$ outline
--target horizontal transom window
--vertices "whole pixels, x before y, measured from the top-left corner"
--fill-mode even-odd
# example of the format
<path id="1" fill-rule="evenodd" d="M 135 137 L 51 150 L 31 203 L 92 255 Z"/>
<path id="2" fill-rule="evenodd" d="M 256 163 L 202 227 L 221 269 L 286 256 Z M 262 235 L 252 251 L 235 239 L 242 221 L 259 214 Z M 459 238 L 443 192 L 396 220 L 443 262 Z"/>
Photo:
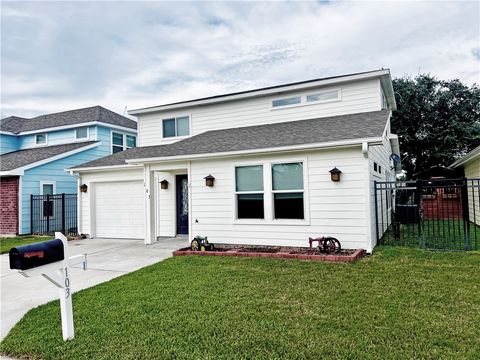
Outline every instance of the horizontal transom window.
<path id="1" fill-rule="evenodd" d="M 320 92 L 313 94 L 307 95 L 306 100 L 308 103 L 313 102 L 319 102 L 324 101 L 335 100 L 339 99 L 339 90 L 332 90 L 330 91 L 326 91 Z"/>
<path id="2" fill-rule="evenodd" d="M 278 108 L 303 105 L 334 101 L 341 100 L 341 91 L 339 87 L 338 89 L 334 89 L 322 90 L 312 93 L 294 96 L 277 99 L 272 100 L 272 108 Z"/>
<path id="3" fill-rule="evenodd" d="M 299 96 L 295 97 L 293 97 L 281 99 L 273 100 L 272 103 L 272 107 L 279 107 L 291 105 L 300 104 L 301 102 L 301 97 Z"/>

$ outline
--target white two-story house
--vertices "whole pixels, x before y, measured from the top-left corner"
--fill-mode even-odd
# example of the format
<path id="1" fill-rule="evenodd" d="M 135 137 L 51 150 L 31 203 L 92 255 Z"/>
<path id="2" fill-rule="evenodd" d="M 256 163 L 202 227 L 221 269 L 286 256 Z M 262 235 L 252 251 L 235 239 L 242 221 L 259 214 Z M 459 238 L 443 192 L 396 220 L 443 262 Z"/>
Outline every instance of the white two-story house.
<path id="1" fill-rule="evenodd" d="M 339 239 L 343 248 L 363 248 L 370 252 L 376 244 L 373 180 L 394 180 L 395 168 L 391 154 L 399 152 L 397 137 L 390 132 L 390 113 L 396 109 L 390 72 L 384 69 L 373 71 L 312 80 L 156 106 L 130 111 L 130 115 L 138 117 L 138 147 L 77 166 L 70 170 L 88 190 L 80 193 L 79 231 L 93 238 L 128 238 L 143 239 L 149 244 L 184 234 L 191 240 L 196 235 L 207 236 L 212 243 L 294 246 L 308 246 L 308 238 L 329 234 Z"/>

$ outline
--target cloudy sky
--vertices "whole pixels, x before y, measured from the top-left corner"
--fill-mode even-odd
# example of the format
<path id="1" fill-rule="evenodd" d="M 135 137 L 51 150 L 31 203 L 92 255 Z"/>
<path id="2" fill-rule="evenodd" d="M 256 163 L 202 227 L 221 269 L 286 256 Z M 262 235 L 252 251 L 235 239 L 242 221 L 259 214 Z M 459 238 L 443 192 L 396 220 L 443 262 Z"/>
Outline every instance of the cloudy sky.
<path id="1" fill-rule="evenodd" d="M 30 116 L 99 104 L 120 113 L 128 109 L 296 81 L 389 67 L 394 77 L 429 72 L 443 79 L 458 78 L 469 84 L 480 83 L 480 2 L 345 2 L 161 2 L 13 2 L 1 1 L 1 115 Z"/>

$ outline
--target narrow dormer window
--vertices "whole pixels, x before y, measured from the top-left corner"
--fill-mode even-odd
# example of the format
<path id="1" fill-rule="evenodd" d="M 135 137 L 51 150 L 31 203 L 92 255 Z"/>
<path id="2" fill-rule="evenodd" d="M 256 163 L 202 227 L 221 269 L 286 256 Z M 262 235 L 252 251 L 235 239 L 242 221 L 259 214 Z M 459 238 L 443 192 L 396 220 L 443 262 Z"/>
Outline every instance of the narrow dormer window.
<path id="1" fill-rule="evenodd" d="M 273 100 L 272 103 L 272 107 L 280 107 L 299 104 L 301 103 L 301 98 L 300 96 L 296 96 L 294 97 L 286 98 Z"/>
<path id="2" fill-rule="evenodd" d="M 186 136 L 190 135 L 190 121 L 189 116 L 184 116 L 180 117 L 163 119 L 162 123 L 163 129 L 163 138 Z"/>
<path id="3" fill-rule="evenodd" d="M 39 134 L 35 135 L 35 143 L 38 145 L 45 145 L 47 141 L 47 134 L 45 133 L 41 134 Z"/>
<path id="4" fill-rule="evenodd" d="M 75 130 L 75 138 L 78 139 L 87 139 L 88 137 L 88 127 L 83 127 Z"/>
<path id="5" fill-rule="evenodd" d="M 329 91 L 324 91 L 312 94 L 306 96 L 306 99 L 307 103 L 318 102 L 323 102 L 339 100 L 340 98 L 339 94 L 339 90 L 327 90 Z"/>

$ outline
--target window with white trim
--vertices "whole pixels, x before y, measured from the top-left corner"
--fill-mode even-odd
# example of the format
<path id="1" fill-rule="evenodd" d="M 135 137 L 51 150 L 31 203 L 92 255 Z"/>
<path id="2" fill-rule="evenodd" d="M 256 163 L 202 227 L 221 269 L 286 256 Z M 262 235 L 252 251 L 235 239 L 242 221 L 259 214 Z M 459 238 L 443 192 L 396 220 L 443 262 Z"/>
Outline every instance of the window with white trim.
<path id="1" fill-rule="evenodd" d="M 48 201 L 46 197 L 42 199 L 42 207 L 41 211 L 43 217 L 50 217 L 54 216 L 55 211 L 53 198 L 48 198 Z M 55 183 L 53 182 L 41 182 L 41 195 L 54 195 L 55 191 Z"/>
<path id="2" fill-rule="evenodd" d="M 75 129 L 75 138 L 78 139 L 87 139 L 88 137 L 88 127 L 83 127 Z"/>
<path id="3" fill-rule="evenodd" d="M 272 107 L 280 107 L 298 104 L 302 103 L 301 102 L 301 97 L 299 96 L 294 96 L 296 97 L 292 97 L 286 98 L 273 100 L 272 103 Z"/>
<path id="4" fill-rule="evenodd" d="M 240 166 L 235 168 L 236 192 L 237 219 L 264 219 L 264 194 L 263 171 L 263 165 L 256 165 L 252 166 Z"/>
<path id="5" fill-rule="evenodd" d="M 312 94 L 307 95 L 306 98 L 306 102 L 308 103 L 319 102 L 323 102 L 339 100 L 340 96 L 339 93 L 341 92 L 337 89 L 335 90 L 331 90 L 323 91 Z"/>
<path id="6" fill-rule="evenodd" d="M 163 138 L 186 136 L 190 135 L 190 120 L 189 116 L 183 116 L 179 117 L 164 119 L 162 121 Z"/>
<path id="7" fill-rule="evenodd" d="M 41 134 L 36 134 L 35 137 L 35 143 L 38 145 L 43 145 L 47 143 L 47 134 L 45 133 Z"/>
<path id="8" fill-rule="evenodd" d="M 136 147 L 136 136 L 128 134 L 125 134 L 117 132 L 112 132 L 112 152 L 113 154 L 131 148 Z"/>
<path id="9" fill-rule="evenodd" d="M 303 167 L 303 162 L 294 162 L 292 163 L 272 164 L 272 189 L 273 197 L 274 219 L 304 219 L 304 190 Z"/>

